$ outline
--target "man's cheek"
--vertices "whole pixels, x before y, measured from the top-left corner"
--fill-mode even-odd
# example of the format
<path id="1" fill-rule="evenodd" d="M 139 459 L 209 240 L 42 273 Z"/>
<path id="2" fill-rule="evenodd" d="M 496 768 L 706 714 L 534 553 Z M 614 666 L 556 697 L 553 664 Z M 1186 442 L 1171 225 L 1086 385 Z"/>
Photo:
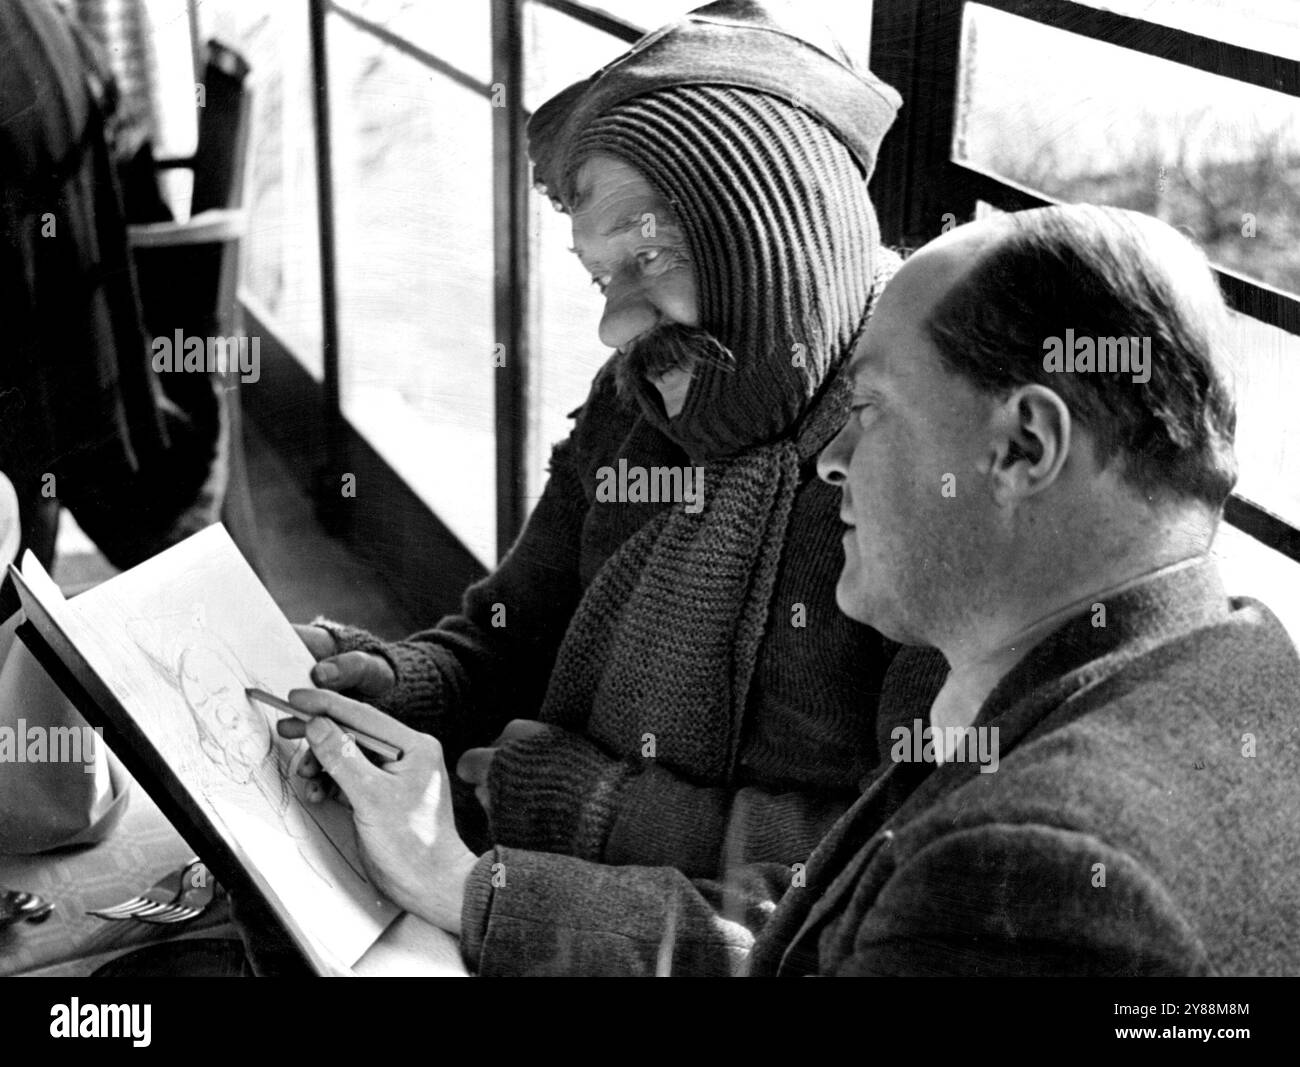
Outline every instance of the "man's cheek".
<path id="1" fill-rule="evenodd" d="M 862 569 L 857 557 L 856 551 L 852 546 L 846 545 L 846 556 L 843 568 L 836 586 L 835 597 L 838 609 L 846 616 L 860 621 L 864 591 L 862 587 Z"/>
<path id="2" fill-rule="evenodd" d="M 847 529 L 842 541 L 843 561 L 836 589 L 837 602 L 842 611 L 852 616 L 855 605 L 859 604 L 864 592 L 865 579 L 869 569 L 870 549 L 870 534 L 860 526 Z"/>

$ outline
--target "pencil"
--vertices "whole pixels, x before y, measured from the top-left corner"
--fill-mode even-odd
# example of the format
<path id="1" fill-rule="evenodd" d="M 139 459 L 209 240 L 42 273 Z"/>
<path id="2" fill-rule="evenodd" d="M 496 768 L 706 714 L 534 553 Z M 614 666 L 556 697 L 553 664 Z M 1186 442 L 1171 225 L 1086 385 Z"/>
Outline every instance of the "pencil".
<path id="1" fill-rule="evenodd" d="M 339 723 L 340 728 L 352 737 L 358 746 L 369 750 L 387 761 L 397 761 L 403 757 L 403 750 L 343 724 Z M 317 716 L 299 710 L 284 700 L 256 688 L 246 688 L 245 692 L 247 697 L 287 713 L 302 721 L 309 721 Z"/>

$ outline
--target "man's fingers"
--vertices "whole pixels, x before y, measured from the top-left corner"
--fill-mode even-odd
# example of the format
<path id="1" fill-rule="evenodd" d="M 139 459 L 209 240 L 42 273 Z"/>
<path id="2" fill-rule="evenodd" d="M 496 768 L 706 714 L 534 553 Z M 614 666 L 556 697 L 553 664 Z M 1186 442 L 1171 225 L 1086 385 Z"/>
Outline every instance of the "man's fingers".
<path id="1" fill-rule="evenodd" d="M 354 650 L 327 658 L 316 664 L 310 673 L 313 683 L 323 688 L 338 691 L 355 691 L 366 697 L 379 697 L 395 686 L 395 678 L 391 667 L 383 658 L 375 654 Z"/>
<path id="2" fill-rule="evenodd" d="M 327 775 L 322 772 L 319 777 L 311 779 L 303 785 L 303 794 L 306 800 L 311 803 L 321 803 L 339 795 L 338 785 Z"/>
<path id="3" fill-rule="evenodd" d="M 287 739 L 294 740 L 304 738 L 306 725 L 304 721 L 290 717 L 276 721 L 276 728 L 279 736 Z"/>
<path id="4" fill-rule="evenodd" d="M 302 795 L 308 802 L 319 803 L 338 794 L 338 786 L 323 769 L 319 761 L 309 745 L 304 745 L 297 752 L 290 764 L 290 770 L 297 778 L 302 779 Z M 306 724 L 291 719 L 300 730 L 301 736 L 305 737 Z"/>
<path id="5" fill-rule="evenodd" d="M 293 689 L 288 694 L 288 700 L 297 709 L 315 715 L 326 715 L 341 725 L 370 735 L 376 739 L 396 746 L 404 751 L 409 751 L 421 737 L 426 736 L 406 726 L 394 718 L 366 704 L 330 691 L 315 689 Z"/>
<path id="6" fill-rule="evenodd" d="M 491 764 L 496 752 L 496 748 L 473 748 L 465 751 L 458 762 L 457 767 L 457 775 L 462 781 L 480 786 L 485 786 Z"/>
<path id="7" fill-rule="evenodd" d="M 354 739 L 326 716 L 319 716 L 307 725 L 306 737 L 313 753 L 323 770 L 334 779 L 352 801 L 354 806 L 370 797 L 377 776 L 384 774 L 366 760 Z"/>
<path id="8" fill-rule="evenodd" d="M 307 779 L 317 778 L 323 774 L 323 769 L 313 751 L 308 747 L 298 760 L 295 768 L 297 776 Z M 305 724 L 301 724 L 304 729 L 305 736 Z"/>
<path id="9" fill-rule="evenodd" d="M 337 651 L 336 643 L 331 633 L 320 626 L 294 624 L 294 628 L 299 637 L 304 643 L 315 659 L 320 660 L 334 655 Z"/>

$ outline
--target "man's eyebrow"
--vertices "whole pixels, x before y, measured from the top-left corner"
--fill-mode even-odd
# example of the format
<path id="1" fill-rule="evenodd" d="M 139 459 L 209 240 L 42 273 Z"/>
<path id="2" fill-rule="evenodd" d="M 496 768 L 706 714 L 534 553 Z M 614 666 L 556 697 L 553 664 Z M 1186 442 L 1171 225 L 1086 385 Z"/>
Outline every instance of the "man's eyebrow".
<path id="1" fill-rule="evenodd" d="M 634 229 L 642 228 L 647 223 L 647 216 L 656 228 L 676 228 L 676 220 L 665 210 L 643 210 L 631 212 L 617 219 L 598 233 L 602 237 L 610 237 Z"/>
<path id="2" fill-rule="evenodd" d="M 598 237 L 606 238 L 644 227 L 649 215 L 653 221 L 656 233 L 662 229 L 669 229 L 675 232 L 680 228 L 676 220 L 668 211 L 643 210 L 628 213 L 618 218 L 599 232 Z M 581 259 L 586 259 L 581 245 L 577 245 L 567 249 Z"/>

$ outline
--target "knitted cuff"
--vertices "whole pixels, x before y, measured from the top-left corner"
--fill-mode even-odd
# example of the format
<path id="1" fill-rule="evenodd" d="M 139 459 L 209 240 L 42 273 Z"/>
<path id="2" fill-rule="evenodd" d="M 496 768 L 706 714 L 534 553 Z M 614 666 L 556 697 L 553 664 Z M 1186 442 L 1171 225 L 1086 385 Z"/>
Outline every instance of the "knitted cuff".
<path id="1" fill-rule="evenodd" d="M 615 865 L 664 866 L 676 868 L 692 878 L 720 878 L 728 858 L 727 840 L 729 816 L 733 813 L 734 791 L 691 786 L 651 761 L 645 766 L 620 795 L 620 816 L 605 842 L 604 861 Z"/>
<path id="2" fill-rule="evenodd" d="M 465 884 L 461 916 L 461 949 L 463 957 L 471 974 L 477 973 L 480 969 L 483 946 L 486 937 L 494 890 L 493 878 L 495 866 L 500 862 L 497 849 L 491 849 L 478 859 Z"/>
<path id="3" fill-rule="evenodd" d="M 633 766 L 610 757 L 584 738 L 552 725 L 532 736 L 512 741 L 497 750 L 488 774 L 491 827 L 495 844 L 562 854 L 599 861 L 617 812 L 619 793 L 635 772 Z"/>
<path id="4" fill-rule="evenodd" d="M 373 704 L 407 722 L 436 715 L 442 706 L 443 689 L 436 651 L 431 645 L 406 642 L 386 642 L 364 629 L 318 617 L 310 624 L 327 630 L 333 636 L 339 652 L 360 651 L 379 655 L 390 664 L 396 680 L 395 687 Z"/>

